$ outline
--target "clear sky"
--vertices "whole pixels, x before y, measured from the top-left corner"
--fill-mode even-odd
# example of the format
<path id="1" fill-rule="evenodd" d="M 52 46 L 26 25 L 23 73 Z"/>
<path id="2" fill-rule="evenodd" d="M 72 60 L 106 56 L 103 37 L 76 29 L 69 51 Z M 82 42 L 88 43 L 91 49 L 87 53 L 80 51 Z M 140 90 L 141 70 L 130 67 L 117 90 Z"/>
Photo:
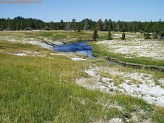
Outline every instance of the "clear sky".
<path id="1" fill-rule="evenodd" d="M 164 0 L 42 0 L 42 4 L 4 4 L 0 3 L 0 18 L 13 18 L 17 16 L 21 16 L 27 18 L 35 18 L 40 19 L 46 22 L 54 21 L 56 22 L 61 20 L 62 19 L 65 21 L 71 21 L 75 17 L 76 21 L 80 21 L 83 19 L 88 18 L 96 21 L 101 18 L 102 20 L 107 19 L 111 19 L 116 21 L 120 20 L 129 21 L 158 21 L 160 18 L 163 22 L 164 20 Z M 5 0 L 0 0 L 0 2 L 5 1 Z M 15 0 L 11 0 L 9 1 L 13 1 Z"/>

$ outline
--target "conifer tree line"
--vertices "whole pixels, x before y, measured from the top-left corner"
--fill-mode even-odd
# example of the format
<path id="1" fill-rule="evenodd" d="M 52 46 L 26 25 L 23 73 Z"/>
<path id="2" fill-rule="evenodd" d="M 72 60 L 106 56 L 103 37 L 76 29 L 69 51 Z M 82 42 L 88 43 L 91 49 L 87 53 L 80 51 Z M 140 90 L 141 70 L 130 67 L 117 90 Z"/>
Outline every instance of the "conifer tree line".
<path id="1" fill-rule="evenodd" d="M 99 19 L 98 21 L 94 21 L 90 19 L 83 19 L 82 21 L 78 22 L 77 23 L 76 19 L 73 19 L 69 22 L 65 22 L 62 20 L 59 22 L 45 22 L 41 20 L 37 19 L 29 18 L 24 18 L 19 16 L 12 19 L 8 18 L 0 18 L 0 29 L 3 30 L 7 30 L 5 29 L 12 30 L 23 30 L 27 28 L 30 28 L 34 30 L 50 29 L 51 30 L 72 30 L 76 31 L 87 30 L 92 30 L 92 31 L 96 29 L 100 31 L 108 31 L 108 30 L 112 31 L 131 32 L 138 32 L 155 33 L 159 34 L 164 32 L 164 21 L 158 20 L 160 21 L 151 22 L 153 21 L 148 22 L 132 21 L 133 22 L 117 21 L 112 21 L 111 19 L 107 19 L 103 20 Z"/>

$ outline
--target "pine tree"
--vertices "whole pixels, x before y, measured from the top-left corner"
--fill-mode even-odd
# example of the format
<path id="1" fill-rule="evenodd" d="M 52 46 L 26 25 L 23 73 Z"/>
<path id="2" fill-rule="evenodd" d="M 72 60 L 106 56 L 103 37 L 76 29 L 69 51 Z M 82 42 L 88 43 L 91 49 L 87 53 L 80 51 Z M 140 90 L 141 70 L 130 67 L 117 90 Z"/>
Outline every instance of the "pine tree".
<path id="1" fill-rule="evenodd" d="M 101 19 L 99 19 L 98 22 L 98 30 L 102 31 L 104 26 L 104 25 Z"/>
<path id="2" fill-rule="evenodd" d="M 93 41 L 97 41 L 96 40 L 99 36 L 97 30 L 95 29 L 94 29 L 93 34 L 92 38 L 93 36 Z"/>
<path id="3" fill-rule="evenodd" d="M 54 24 L 51 20 L 51 22 L 49 22 L 49 27 L 50 29 L 54 29 Z"/>
<path id="4" fill-rule="evenodd" d="M 106 31 L 110 28 L 107 27 L 109 27 L 109 23 L 107 19 L 105 19 L 104 23 L 103 30 Z"/>
<path id="5" fill-rule="evenodd" d="M 121 32 L 123 32 L 127 31 L 128 27 L 127 29 L 127 25 L 126 22 L 123 22 L 122 25 Z"/>
<path id="6" fill-rule="evenodd" d="M 125 37 L 125 33 L 123 31 L 122 35 L 121 40 L 125 40 L 126 38 Z"/>
<path id="7" fill-rule="evenodd" d="M 60 29 L 63 30 L 64 30 L 65 26 L 64 21 L 62 19 L 60 22 Z"/>
<path id="8" fill-rule="evenodd" d="M 160 39 L 163 39 L 164 35 L 164 32 L 161 32 L 160 35 Z"/>
<path id="9" fill-rule="evenodd" d="M 76 19 L 73 18 L 71 22 L 71 28 L 72 30 L 76 31 Z"/>
<path id="10" fill-rule="evenodd" d="M 77 23 L 77 31 L 80 32 L 81 30 L 81 26 L 82 28 L 81 23 Z"/>
<path id="11" fill-rule="evenodd" d="M 164 21 L 159 20 L 158 22 L 151 22 L 153 21 L 148 22 L 132 21 L 134 22 L 114 21 L 110 20 L 112 19 L 107 20 L 106 18 L 104 22 L 101 19 L 97 22 L 90 19 L 84 19 L 84 20 L 80 22 L 76 22 L 76 19 L 72 19 L 72 21 L 70 22 L 65 22 L 62 20 L 59 22 L 44 22 L 41 20 L 29 18 L 25 18 L 18 16 L 13 19 L 7 18 L 9 19 L 1 18 L 0 19 L 0 28 L 6 30 L 4 29 L 19 30 L 23 30 L 28 27 L 34 29 L 42 29 L 46 27 L 44 26 L 48 26 L 50 28 L 55 29 L 59 29 L 63 30 L 64 29 L 71 30 L 71 29 L 76 31 L 78 28 L 82 30 L 82 29 L 87 30 L 93 30 L 96 28 L 101 31 L 105 31 L 109 29 L 112 31 L 118 31 L 127 32 L 125 31 L 132 32 L 144 32 L 151 33 L 156 32 L 158 37 L 159 36 L 160 36 L 159 34 L 163 32 L 164 32 Z M 78 23 L 80 23 L 80 28 L 78 27 Z M 156 38 L 156 36 L 154 35 L 155 37 L 153 38 Z"/>
<path id="12" fill-rule="evenodd" d="M 151 37 L 150 33 L 145 32 L 144 35 L 144 39 L 151 39 Z"/>
<path id="13" fill-rule="evenodd" d="M 112 35 L 110 30 L 108 30 L 108 35 L 107 33 L 108 39 L 108 40 L 112 40 L 112 38 L 113 40 Z"/>
<path id="14" fill-rule="evenodd" d="M 157 39 L 158 37 L 158 36 L 157 32 L 153 32 L 155 33 L 152 33 L 152 39 Z"/>
<path id="15" fill-rule="evenodd" d="M 160 35 L 162 38 L 164 36 L 164 32 L 161 32 Z"/>
<path id="16" fill-rule="evenodd" d="M 69 21 L 68 23 L 67 21 L 66 30 L 70 30 L 71 29 L 71 25 Z"/>
<path id="17" fill-rule="evenodd" d="M 84 30 L 89 30 L 88 20 L 86 18 L 84 25 Z"/>

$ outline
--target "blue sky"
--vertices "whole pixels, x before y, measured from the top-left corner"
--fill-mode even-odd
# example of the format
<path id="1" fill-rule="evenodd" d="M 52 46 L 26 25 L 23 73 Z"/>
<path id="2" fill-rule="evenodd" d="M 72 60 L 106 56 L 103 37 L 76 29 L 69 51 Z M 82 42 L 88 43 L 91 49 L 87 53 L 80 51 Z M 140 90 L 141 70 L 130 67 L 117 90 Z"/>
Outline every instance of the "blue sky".
<path id="1" fill-rule="evenodd" d="M 101 18 L 102 20 L 107 19 L 111 19 L 116 21 L 120 20 L 129 21 L 158 21 L 160 18 L 163 22 L 164 20 L 164 0 L 42 0 L 42 4 L 0 4 L 0 18 L 13 18 L 17 16 L 20 16 L 28 18 L 35 18 L 40 19 L 46 22 L 53 21 L 57 22 L 61 20 L 62 19 L 65 21 L 71 21 L 74 17 L 77 21 L 81 21 L 83 19 L 88 18 L 96 21 Z"/>

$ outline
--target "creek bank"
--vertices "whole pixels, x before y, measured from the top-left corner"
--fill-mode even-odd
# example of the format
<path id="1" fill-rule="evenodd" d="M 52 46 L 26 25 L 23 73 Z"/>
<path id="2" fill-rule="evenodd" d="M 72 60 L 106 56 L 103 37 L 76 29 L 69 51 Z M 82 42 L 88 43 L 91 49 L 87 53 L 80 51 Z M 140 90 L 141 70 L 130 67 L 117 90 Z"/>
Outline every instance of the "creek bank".
<path id="1" fill-rule="evenodd" d="M 67 44 L 67 43 L 63 41 L 64 42 L 49 42 L 51 41 L 47 42 L 49 41 L 44 41 L 44 43 L 53 47 L 60 45 Z"/>
<path id="2" fill-rule="evenodd" d="M 108 57 L 109 56 L 104 56 L 103 58 L 110 61 L 117 63 L 119 65 L 126 67 L 127 66 L 139 69 L 142 69 L 143 68 L 147 70 L 154 70 L 164 72 L 164 67 L 155 66 L 151 65 L 135 64 L 136 63 L 125 62 L 121 61 L 116 58 Z"/>
<path id="3" fill-rule="evenodd" d="M 71 43 L 67 44 L 65 43 L 57 45 L 55 44 L 47 44 L 53 46 L 53 50 L 59 52 L 78 52 L 78 53 L 86 55 L 91 58 L 95 58 L 92 55 L 92 46 L 86 44 L 88 43 L 85 42 L 74 42 L 76 43 Z M 154 70 L 164 72 L 164 67 L 157 66 L 151 65 L 136 64 L 136 63 L 125 62 L 121 61 L 116 58 L 114 58 L 107 56 L 100 56 L 102 57 L 106 60 L 110 62 L 109 63 L 116 65 L 120 65 L 126 67 L 132 67 L 137 69 L 141 69 L 143 68 L 147 70 Z"/>
<path id="4" fill-rule="evenodd" d="M 96 56 L 99 57 L 100 57 L 104 59 L 110 63 L 116 65 L 116 66 L 131 67 L 137 69 L 142 69 L 143 68 L 147 70 L 158 71 L 164 72 L 164 67 L 161 66 L 147 65 L 134 63 L 126 62 L 121 61 L 116 58 L 111 57 L 107 56 L 102 56 L 96 53 L 94 53 L 95 58 Z"/>

